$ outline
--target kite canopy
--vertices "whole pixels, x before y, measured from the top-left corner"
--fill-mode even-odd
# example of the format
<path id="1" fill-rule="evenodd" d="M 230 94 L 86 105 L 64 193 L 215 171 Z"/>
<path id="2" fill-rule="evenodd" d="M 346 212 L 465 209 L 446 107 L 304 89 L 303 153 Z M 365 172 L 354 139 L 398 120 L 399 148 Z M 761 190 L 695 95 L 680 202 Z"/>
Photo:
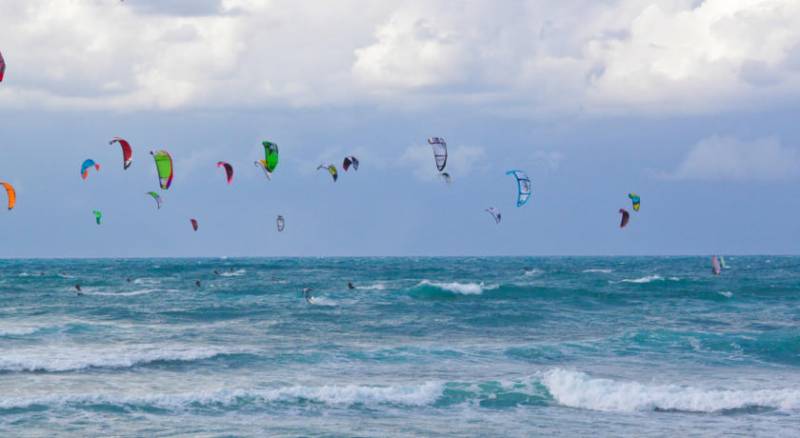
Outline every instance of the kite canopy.
<path id="1" fill-rule="evenodd" d="M 152 191 L 145 193 L 150 196 L 156 201 L 157 207 L 159 209 L 161 208 L 162 202 L 163 202 L 161 197 L 156 192 Z"/>
<path id="2" fill-rule="evenodd" d="M 712 268 L 712 273 L 715 275 L 720 275 L 721 271 L 721 265 L 719 260 L 717 256 L 712 256 L 711 260 Z"/>
<path id="3" fill-rule="evenodd" d="M 262 163 L 265 170 L 270 173 L 274 172 L 278 164 L 279 158 L 279 154 L 278 145 L 274 143 L 267 141 L 263 141 L 262 144 L 264 148 L 265 152 L 265 158 Z"/>
<path id="4" fill-rule="evenodd" d="M 99 225 L 101 224 L 102 216 L 102 212 L 98 210 L 93 210 L 93 214 L 94 214 L 97 225 Z"/>
<path id="5" fill-rule="evenodd" d="M 283 232 L 285 227 L 285 221 L 283 216 L 282 215 L 278 215 L 276 219 L 276 223 L 277 229 L 279 232 Z"/>
<path id="6" fill-rule="evenodd" d="M 231 185 L 233 177 L 234 171 L 232 165 L 226 162 L 220 161 L 217 163 L 217 167 L 224 167 L 226 174 L 227 183 Z"/>
<path id="7" fill-rule="evenodd" d="M 174 176 L 173 165 L 173 161 L 169 153 L 164 150 L 154 151 L 149 152 L 153 155 L 158 175 L 160 186 L 162 190 L 166 190 L 170 188 Z"/>
<path id="8" fill-rule="evenodd" d="M 628 223 L 629 221 L 630 215 L 628 211 L 622 208 L 618 210 L 621 215 L 621 217 L 620 228 L 624 228 Z"/>
<path id="9" fill-rule="evenodd" d="M 8 200 L 8 210 L 12 210 L 14 208 L 16 201 L 16 195 L 14 187 L 10 184 L 6 182 L 0 182 L 0 183 L 5 189 L 7 194 Z"/>
<path id="10" fill-rule="evenodd" d="M 488 207 L 490 208 L 485 209 L 485 211 L 492 215 L 497 225 L 501 222 L 502 217 L 500 212 L 497 208 L 493 207 Z"/>
<path id="11" fill-rule="evenodd" d="M 355 171 L 357 171 L 359 166 L 359 160 L 354 156 L 348 156 L 344 158 L 342 168 L 347 172 L 351 164 Z"/>
<path id="12" fill-rule="evenodd" d="M 629 193 L 628 196 L 631 200 L 632 204 L 632 207 L 634 211 L 638 212 L 640 208 L 640 197 L 635 193 Z"/>
<path id="13" fill-rule="evenodd" d="M 0 83 L 3 80 L 6 66 L 6 64 L 3 57 L 1 51 L 0 54 Z"/>
<path id="14" fill-rule="evenodd" d="M 132 163 L 132 149 L 129 142 L 119 137 L 114 137 L 110 142 L 109 140 L 109 145 L 113 145 L 115 143 L 119 143 L 121 147 L 123 156 L 123 167 L 125 171 Z"/>
<path id="15" fill-rule="evenodd" d="M 437 137 L 432 137 L 427 140 L 432 147 L 435 159 L 437 169 L 441 172 L 445 169 L 448 155 L 446 142 L 443 138 Z"/>
<path id="16" fill-rule="evenodd" d="M 338 178 L 338 174 L 337 169 L 334 165 L 330 164 L 331 165 L 320 164 L 317 168 L 317 170 L 321 170 L 323 169 L 327 170 L 333 179 L 334 182 L 336 182 Z"/>
<path id="17" fill-rule="evenodd" d="M 98 171 L 100 170 L 100 165 L 95 163 L 92 159 L 87 159 L 82 163 L 81 168 L 81 175 L 82 179 L 86 180 L 88 177 L 89 172 L 88 174 L 89 169 L 93 167 Z"/>
<path id="18" fill-rule="evenodd" d="M 514 176 L 516 180 L 518 189 L 518 195 L 516 203 L 516 207 L 521 207 L 527 203 L 532 194 L 531 191 L 531 182 L 528 176 L 524 171 L 516 170 L 509 170 L 505 174 Z"/>
<path id="19" fill-rule="evenodd" d="M 197 220 L 193 218 L 189 220 L 191 221 L 190 222 L 194 231 L 197 231 L 199 226 Z"/>

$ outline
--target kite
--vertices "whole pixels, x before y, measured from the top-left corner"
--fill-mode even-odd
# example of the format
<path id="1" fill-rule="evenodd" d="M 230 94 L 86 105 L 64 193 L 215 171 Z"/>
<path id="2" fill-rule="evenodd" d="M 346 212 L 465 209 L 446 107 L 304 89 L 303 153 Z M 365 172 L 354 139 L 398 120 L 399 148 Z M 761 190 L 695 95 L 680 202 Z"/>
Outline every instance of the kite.
<path id="1" fill-rule="evenodd" d="M 263 141 L 262 143 L 265 153 L 265 159 L 255 161 L 254 164 L 258 167 L 262 169 L 268 180 L 271 180 L 271 175 L 278 163 L 278 158 L 279 156 L 277 144 L 267 141 Z"/>
<path id="2" fill-rule="evenodd" d="M 632 204 L 632 207 L 634 211 L 638 212 L 640 208 L 640 196 L 635 193 L 629 193 L 628 196 L 631 200 Z"/>
<path id="3" fill-rule="evenodd" d="M 528 176 L 524 171 L 516 170 L 511 170 L 506 172 L 507 175 L 513 175 L 516 179 L 518 190 L 518 194 L 516 204 L 517 207 L 521 207 L 527 203 L 532 194 L 531 191 L 531 182 Z"/>
<path id="4" fill-rule="evenodd" d="M 161 197 L 156 192 L 152 191 L 145 193 L 150 196 L 156 201 L 157 207 L 159 209 L 161 208 L 162 202 L 163 202 Z"/>
<path id="5" fill-rule="evenodd" d="M 630 215 L 628 211 L 622 208 L 618 210 L 621 215 L 620 229 L 621 228 L 623 228 L 628 224 Z"/>
<path id="6" fill-rule="evenodd" d="M 485 211 L 492 215 L 492 216 L 498 225 L 501 221 L 502 217 L 500 211 L 494 207 L 490 207 L 486 209 L 485 210 Z"/>
<path id="7" fill-rule="evenodd" d="M 451 182 L 451 177 L 449 173 L 445 172 L 442 172 L 439 174 L 442 179 L 443 179 L 445 183 L 450 184 Z"/>
<path id="8" fill-rule="evenodd" d="M 227 183 L 231 185 L 233 177 L 234 171 L 232 166 L 228 163 L 221 161 L 217 162 L 217 167 L 224 167 L 226 174 Z"/>
<path id="9" fill-rule="evenodd" d="M 197 231 L 199 226 L 197 220 L 191 217 L 190 222 L 194 231 Z"/>
<path id="10" fill-rule="evenodd" d="M 278 215 L 276 219 L 276 223 L 277 229 L 279 232 L 283 232 L 285 227 L 285 221 L 283 216 L 282 215 Z"/>
<path id="11" fill-rule="evenodd" d="M 354 156 L 348 156 L 344 158 L 342 168 L 347 172 L 351 164 L 355 171 L 357 171 L 359 166 L 359 160 Z"/>
<path id="12" fill-rule="evenodd" d="M 320 164 L 317 168 L 317 170 L 321 170 L 323 169 L 327 170 L 333 179 L 334 182 L 336 182 L 338 178 L 338 174 L 337 170 L 335 166 L 331 164 L 329 165 Z"/>
<path id="13" fill-rule="evenodd" d="M 110 142 L 109 140 L 109 145 L 113 145 L 115 143 L 119 143 L 121 147 L 123 156 L 123 169 L 126 170 L 129 168 L 132 163 L 132 149 L 129 142 L 119 137 L 114 137 Z"/>
<path id="14" fill-rule="evenodd" d="M 721 271 L 721 266 L 719 260 L 717 256 L 712 256 L 711 260 L 712 268 L 712 273 L 715 275 L 720 275 Z"/>
<path id="15" fill-rule="evenodd" d="M 16 193 L 14 187 L 10 184 L 6 182 L 0 182 L 0 183 L 5 189 L 7 193 L 8 201 L 8 210 L 12 210 L 14 208 L 16 201 Z"/>
<path id="16" fill-rule="evenodd" d="M 89 173 L 89 169 L 93 167 L 98 171 L 100 170 L 100 165 L 95 163 L 92 159 L 87 159 L 82 163 L 81 168 L 81 175 L 82 179 L 86 180 L 88 177 Z"/>
<path id="17" fill-rule="evenodd" d="M 3 57 L 1 51 L 0 54 L 0 83 L 3 80 L 6 67 L 6 64 Z"/>
<path id="18" fill-rule="evenodd" d="M 101 224 L 102 216 L 102 212 L 98 210 L 93 210 L 93 214 L 94 214 L 97 225 L 99 225 Z"/>
<path id="19" fill-rule="evenodd" d="M 160 186 L 162 190 L 166 190 L 170 188 L 174 176 L 173 165 L 173 161 L 169 153 L 163 150 L 160 150 L 155 152 L 151 151 L 150 153 L 154 158 L 158 175 Z"/>
<path id="20" fill-rule="evenodd" d="M 446 141 L 442 138 L 438 137 L 432 137 L 427 140 L 432 147 L 437 168 L 440 172 L 444 170 L 447 162 L 447 157 L 448 157 Z"/>

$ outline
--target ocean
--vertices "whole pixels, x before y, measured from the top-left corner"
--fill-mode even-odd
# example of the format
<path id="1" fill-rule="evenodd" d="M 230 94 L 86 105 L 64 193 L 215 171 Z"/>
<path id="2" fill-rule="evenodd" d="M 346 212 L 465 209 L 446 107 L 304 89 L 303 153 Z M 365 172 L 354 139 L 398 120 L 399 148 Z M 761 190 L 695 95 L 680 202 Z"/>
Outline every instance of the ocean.
<path id="1" fill-rule="evenodd" d="M 365 437 L 440 436 L 796 436 L 800 430 L 800 257 L 727 257 L 727 267 L 719 278 L 712 275 L 708 257 L 390 258 L 0 260 L 0 436 L 361 436 Z M 307 301 L 302 289 L 312 288 Z"/>

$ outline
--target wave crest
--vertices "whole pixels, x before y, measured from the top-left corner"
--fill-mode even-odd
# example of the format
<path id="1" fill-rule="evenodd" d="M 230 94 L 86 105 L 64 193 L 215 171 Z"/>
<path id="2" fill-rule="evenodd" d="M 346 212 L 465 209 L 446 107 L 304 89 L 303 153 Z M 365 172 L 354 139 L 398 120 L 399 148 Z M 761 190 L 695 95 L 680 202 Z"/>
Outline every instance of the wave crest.
<path id="1" fill-rule="evenodd" d="M 602 411 L 630 412 L 659 410 L 707 413 L 731 411 L 756 407 L 785 410 L 800 409 L 800 390 L 796 389 L 727 390 L 705 389 L 687 386 L 672 385 L 642 384 L 634 381 L 628 382 L 602 378 L 593 378 L 585 373 L 560 369 L 553 369 L 543 374 L 542 382 L 553 397 L 560 404 L 571 407 Z"/>

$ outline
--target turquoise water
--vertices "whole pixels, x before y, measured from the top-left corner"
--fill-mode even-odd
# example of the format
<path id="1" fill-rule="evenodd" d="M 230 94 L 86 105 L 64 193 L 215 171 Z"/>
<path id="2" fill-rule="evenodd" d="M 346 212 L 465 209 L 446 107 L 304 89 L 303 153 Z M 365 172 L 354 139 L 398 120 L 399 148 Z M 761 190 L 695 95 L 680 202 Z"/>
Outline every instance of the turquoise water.
<path id="1" fill-rule="evenodd" d="M 688 435 L 793 436 L 800 427 L 800 257 L 730 257 L 722 277 L 711 276 L 708 257 L 680 258 L 380 258 L 60 260 L 0 261 L 0 436 L 38 435 L 385 436 Z M 309 303 L 302 297 L 304 287 L 314 288 Z M 74 284 L 80 283 L 83 295 L 76 295 Z"/>

